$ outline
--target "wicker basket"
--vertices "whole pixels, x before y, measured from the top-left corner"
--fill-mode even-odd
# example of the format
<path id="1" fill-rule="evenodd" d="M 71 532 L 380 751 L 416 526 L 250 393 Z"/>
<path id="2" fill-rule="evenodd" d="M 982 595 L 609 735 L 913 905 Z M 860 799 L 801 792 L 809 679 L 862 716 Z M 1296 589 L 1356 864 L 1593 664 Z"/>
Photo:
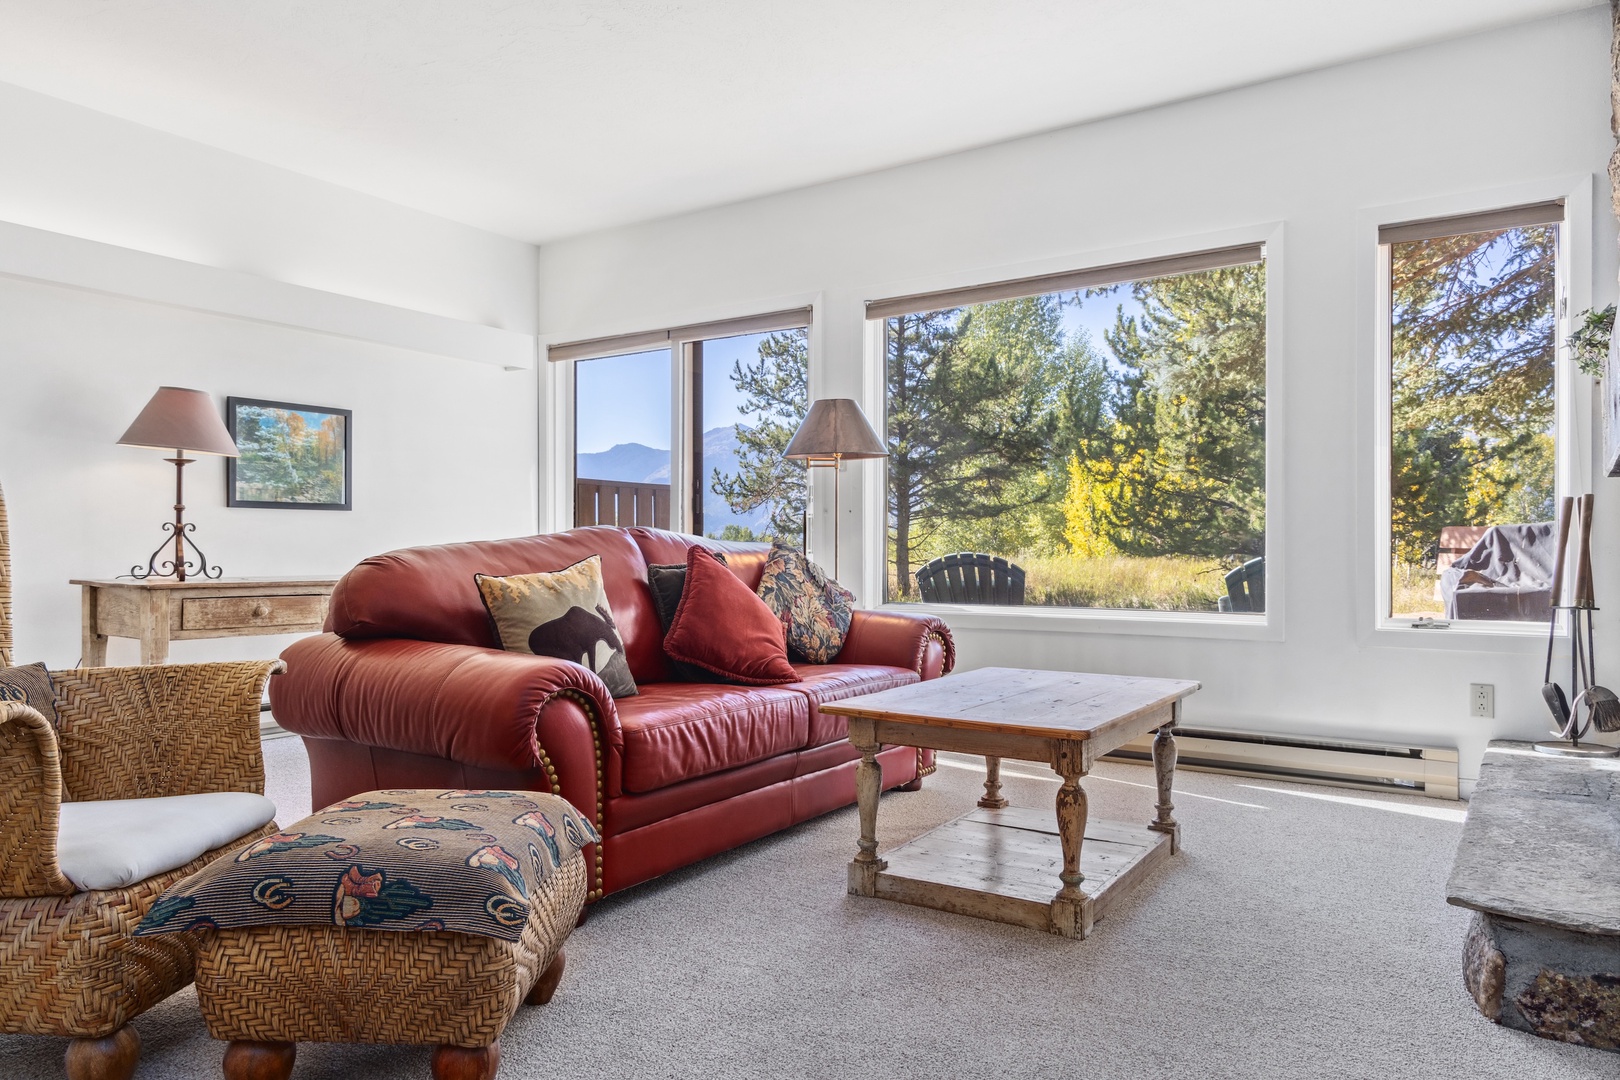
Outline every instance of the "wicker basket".
<path id="1" fill-rule="evenodd" d="M 468 1048 L 494 1060 L 499 1036 L 525 998 L 535 1004 L 548 1000 L 561 974 L 562 945 L 580 917 L 588 887 L 586 859 L 578 852 L 544 881 L 531 900 L 530 916 L 519 942 L 455 932 L 407 932 L 316 926 L 277 926 L 203 932 L 196 974 L 197 997 L 211 1036 L 235 1043 L 226 1058 L 226 1076 L 286 1076 L 292 1066 L 292 1044 L 300 1041 L 437 1045 L 442 1048 Z M 238 1046 L 256 1057 L 284 1059 L 285 1070 L 258 1060 L 247 1066 Z"/>

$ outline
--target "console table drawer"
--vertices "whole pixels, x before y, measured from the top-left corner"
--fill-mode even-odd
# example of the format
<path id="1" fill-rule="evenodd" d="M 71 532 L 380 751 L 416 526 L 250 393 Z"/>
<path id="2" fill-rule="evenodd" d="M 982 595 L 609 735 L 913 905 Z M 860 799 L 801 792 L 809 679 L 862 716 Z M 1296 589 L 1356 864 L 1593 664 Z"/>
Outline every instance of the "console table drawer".
<path id="1" fill-rule="evenodd" d="M 324 621 L 326 597 L 320 594 L 186 598 L 181 601 L 180 628 L 185 631 L 223 630 L 240 628 L 320 625 Z"/>
<path id="2" fill-rule="evenodd" d="M 105 666 L 109 637 L 138 639 L 142 665 L 166 663 L 171 641 L 321 632 L 336 577 L 289 577 L 195 579 L 182 582 L 172 578 L 124 579 L 73 579 L 82 591 L 82 664 L 91 667 Z"/>

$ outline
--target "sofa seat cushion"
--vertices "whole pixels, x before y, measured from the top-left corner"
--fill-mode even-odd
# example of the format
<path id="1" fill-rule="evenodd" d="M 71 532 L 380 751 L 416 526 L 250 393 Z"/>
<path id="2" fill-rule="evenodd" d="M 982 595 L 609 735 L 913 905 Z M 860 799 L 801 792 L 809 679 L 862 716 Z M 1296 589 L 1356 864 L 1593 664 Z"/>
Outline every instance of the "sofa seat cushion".
<path id="1" fill-rule="evenodd" d="M 799 681 L 782 687 L 804 695 L 810 704 L 807 747 L 821 746 L 847 737 L 847 717 L 822 715 L 819 709 L 820 704 L 887 690 L 919 681 L 919 675 L 910 669 L 884 666 L 837 664 L 819 665 L 799 664 L 794 666 L 800 677 Z"/>
<path id="2" fill-rule="evenodd" d="M 240 792 L 220 792 L 144 799 L 68 802 L 61 804 L 58 833 L 58 862 L 62 872 L 75 887 L 84 891 L 123 888 L 187 864 L 204 853 L 254 831 L 274 820 L 276 805 L 262 795 Z"/>
<path id="3" fill-rule="evenodd" d="M 623 736 L 622 785 L 626 792 L 646 792 L 803 748 L 807 740 L 810 702 L 805 694 L 786 689 L 691 683 L 643 684 L 639 696 L 617 702 Z"/>

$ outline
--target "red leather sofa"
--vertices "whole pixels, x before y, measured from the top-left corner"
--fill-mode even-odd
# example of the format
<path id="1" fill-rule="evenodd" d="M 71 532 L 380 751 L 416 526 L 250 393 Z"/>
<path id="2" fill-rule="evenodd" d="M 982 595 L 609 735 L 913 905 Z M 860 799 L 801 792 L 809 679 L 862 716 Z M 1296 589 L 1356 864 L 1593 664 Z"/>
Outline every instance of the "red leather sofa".
<path id="1" fill-rule="evenodd" d="M 592 817 L 604 840 L 594 848 L 593 900 L 855 801 L 854 759 L 843 718 L 821 715 L 818 704 L 942 675 L 955 659 L 949 630 L 932 616 L 858 610 L 837 663 L 797 666 L 801 680 L 778 688 L 671 682 L 647 574 L 648 564 L 684 562 L 696 538 L 664 531 L 597 526 L 526 538 L 405 549 L 369 558 L 345 575 L 333 593 L 325 634 L 299 640 L 282 654 L 289 670 L 271 683 L 272 708 L 279 725 L 305 738 L 316 807 L 372 789 L 431 787 L 545 790 L 561 794 Z M 615 701 L 594 673 L 574 663 L 500 650 L 473 577 L 558 570 L 594 554 L 601 555 L 605 588 L 640 694 Z M 892 746 L 881 753 L 885 787 L 915 787 L 933 768 L 932 752 Z M 768 547 L 705 540 L 749 586 L 758 588 Z"/>

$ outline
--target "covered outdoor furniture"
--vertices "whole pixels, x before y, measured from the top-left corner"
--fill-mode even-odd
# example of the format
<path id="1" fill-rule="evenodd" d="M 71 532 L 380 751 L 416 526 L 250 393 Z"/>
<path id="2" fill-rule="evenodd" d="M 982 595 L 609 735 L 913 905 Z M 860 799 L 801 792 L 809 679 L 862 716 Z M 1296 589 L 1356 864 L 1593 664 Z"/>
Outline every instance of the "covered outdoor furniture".
<path id="1" fill-rule="evenodd" d="M 1265 611 L 1266 598 L 1265 579 L 1265 558 L 1261 556 L 1249 560 L 1226 574 L 1223 579 L 1229 595 L 1218 599 L 1218 610 L 1222 612 L 1246 612 L 1261 613 Z"/>
<path id="2" fill-rule="evenodd" d="M 366 559 L 337 583 L 325 634 L 297 640 L 282 654 L 290 669 L 270 688 L 278 724 L 304 737 L 317 806 L 372 789 L 433 786 L 543 791 L 561 795 L 583 811 L 603 838 L 587 850 L 592 876 L 588 902 L 854 802 L 857 753 L 847 742 L 845 720 L 821 714 L 820 704 L 939 676 L 952 667 L 950 632 L 938 618 L 905 612 L 856 610 L 840 652 L 827 664 L 793 664 L 799 680 L 776 687 L 674 680 L 648 576 L 650 565 L 685 564 L 693 544 L 724 552 L 727 570 L 757 591 L 770 545 L 722 542 L 652 529 L 593 526 L 531 537 L 405 549 Z M 599 555 L 603 588 L 638 694 L 614 699 L 594 671 L 570 661 L 500 649 L 474 578 L 558 571 Z M 904 788 L 933 770 L 932 752 L 896 745 L 883 751 L 885 784 Z"/>
<path id="3" fill-rule="evenodd" d="M 1467 553 L 1460 557 L 1442 572 L 1439 580 L 1446 618 L 1459 620 L 1543 621 L 1548 618 L 1552 601 L 1551 583 L 1557 545 L 1555 522 L 1490 526 Z"/>
<path id="4" fill-rule="evenodd" d="M 123 1080 L 134 1073 L 140 1041 L 127 1022 L 192 981 L 196 943 L 190 934 L 157 941 L 133 938 L 132 931 L 164 889 L 228 851 L 274 831 L 272 806 L 263 798 L 264 776 L 259 737 L 260 702 L 266 680 L 282 664 L 270 661 L 53 671 L 56 725 L 29 703 L 0 700 L 0 1033 L 67 1037 L 66 1070 L 69 1080 Z M 0 668 L 12 663 L 9 575 L 4 509 L 0 499 Z M 153 836 L 143 808 L 170 815 L 182 795 L 198 798 L 196 812 L 169 818 L 162 836 Z M 220 841 L 223 815 L 232 813 L 245 832 Z M 111 823 L 97 813 L 103 800 L 124 800 Z M 147 874 L 123 886 L 95 888 L 136 874 Z M 116 828 L 127 830 L 125 841 L 97 833 Z"/>
<path id="5" fill-rule="evenodd" d="M 914 573 L 923 603 L 964 603 L 1015 606 L 1024 604 L 1025 570 L 1003 558 L 983 553 L 950 553 L 931 561 Z"/>

